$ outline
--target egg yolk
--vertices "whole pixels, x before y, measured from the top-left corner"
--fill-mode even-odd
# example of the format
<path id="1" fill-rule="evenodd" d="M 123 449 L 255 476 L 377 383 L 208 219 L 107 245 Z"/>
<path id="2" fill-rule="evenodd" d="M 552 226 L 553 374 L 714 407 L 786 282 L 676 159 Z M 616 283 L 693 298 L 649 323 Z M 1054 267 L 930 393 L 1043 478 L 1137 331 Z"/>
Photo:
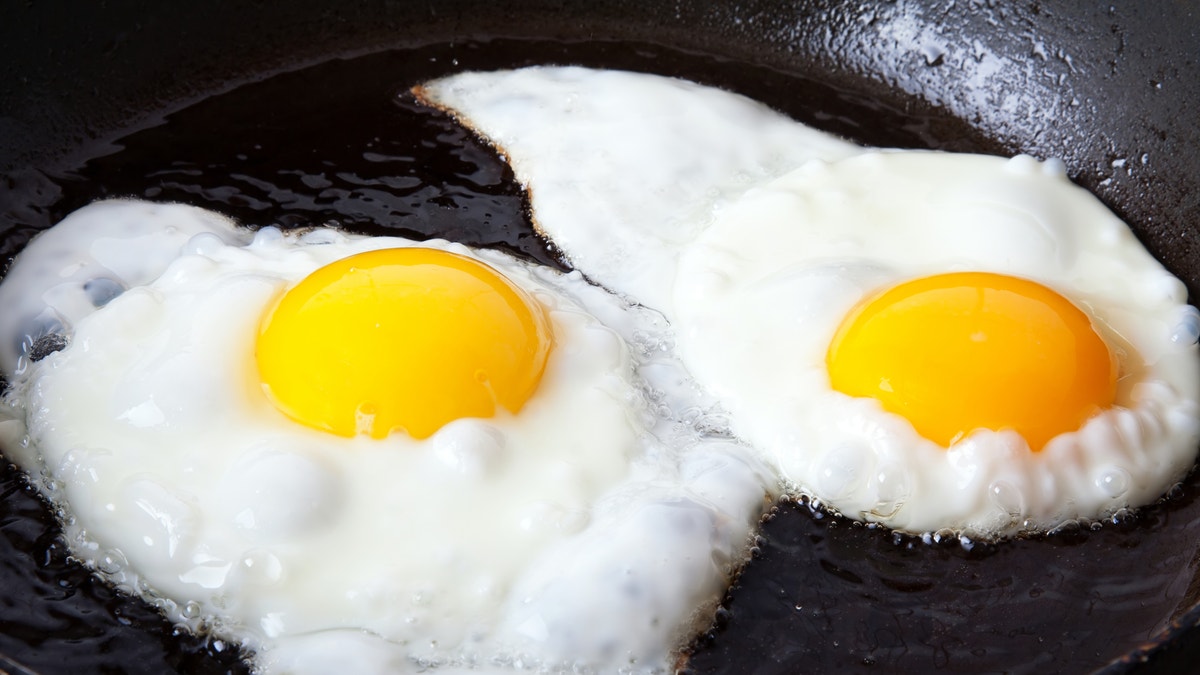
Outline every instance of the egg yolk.
<path id="1" fill-rule="evenodd" d="M 921 435 L 946 447 L 977 428 L 1017 430 L 1036 452 L 1057 434 L 1078 429 L 1090 416 L 1114 403 L 1118 368 L 1116 359 L 1085 313 L 1055 291 L 1029 280 L 991 273 L 950 273 L 903 282 L 861 302 L 843 321 L 831 343 L 826 360 L 832 387 L 846 395 L 877 398 L 886 410 L 906 417 Z"/>
<path id="2" fill-rule="evenodd" d="M 461 418 L 494 416 L 497 404 L 516 414 L 540 383 L 553 340 L 549 317 L 538 302 L 491 267 L 471 258 L 439 250 L 415 247 L 371 251 L 344 258 L 317 270 L 285 293 L 262 323 L 255 347 L 259 373 L 269 397 L 286 415 L 308 426 L 347 437 L 362 433 L 381 439 L 397 428 L 416 438 L 427 438 L 448 422 Z"/>

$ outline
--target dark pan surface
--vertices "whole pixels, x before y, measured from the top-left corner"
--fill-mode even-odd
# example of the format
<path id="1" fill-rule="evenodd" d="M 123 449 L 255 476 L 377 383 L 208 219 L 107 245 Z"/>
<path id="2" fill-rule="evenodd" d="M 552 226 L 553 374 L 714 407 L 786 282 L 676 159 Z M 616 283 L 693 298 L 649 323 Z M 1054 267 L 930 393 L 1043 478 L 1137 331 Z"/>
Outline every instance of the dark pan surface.
<path id="1" fill-rule="evenodd" d="M 1194 121 L 1200 94 L 1200 19 L 1185 5 L 1085 10 L 1063 3 L 1024 4 L 1015 9 L 972 2 L 949 10 L 941 3 L 739 3 L 737 8 L 534 3 L 507 5 L 363 3 L 331 11 L 313 2 L 235 8 L 231 2 L 178 13 L 139 3 L 115 2 L 66 14 L 44 4 L 20 9 L 0 29 L 4 53 L 0 98 L 0 248 L 10 257 L 33 230 L 106 193 L 176 199 L 233 213 L 249 224 L 322 222 L 333 217 L 369 231 L 384 220 L 415 234 L 437 233 L 387 215 L 398 205 L 358 199 L 323 206 L 295 198 L 300 190 L 278 178 L 281 169 L 316 170 L 282 149 L 319 115 L 420 114 L 388 101 L 384 110 L 345 112 L 365 89 L 316 93 L 289 106 L 297 115 L 268 117 L 216 144 L 194 144 L 198 130 L 219 131 L 248 121 L 238 110 L 266 106 L 253 98 L 299 91 L 305 77 L 327 85 L 357 70 L 366 84 L 391 94 L 420 78 L 463 67 L 492 67 L 544 61 L 627 67 L 684 76 L 742 91 L 815 125 L 874 144 L 1063 156 L 1076 180 L 1094 191 L 1133 225 L 1150 249 L 1195 290 L 1200 279 L 1194 242 L 1200 222 L 1200 127 Z M 928 545 L 786 504 L 766 527 L 760 552 L 731 594 L 717 630 L 698 646 L 690 666 L 698 673 L 866 671 L 1088 671 L 1133 653 L 1113 670 L 1166 669 L 1197 652 L 1187 629 L 1197 623 L 1198 486 L 1194 477 L 1168 501 L 1119 524 L 1040 539 L 965 549 L 957 542 Z M 5 584 L 30 583 L 37 597 L 7 597 L 0 609 L 0 651 L 48 673 L 121 669 L 134 672 L 224 672 L 238 667 L 232 653 L 176 636 L 145 606 L 112 593 L 65 560 L 48 515 L 7 469 L 0 508 L 0 568 Z M 521 198 L 500 166 L 479 147 L 434 173 L 466 172 L 486 215 L 452 235 L 472 243 L 504 246 L 552 261 L 523 228 Z M 365 139 L 334 135 L 310 140 L 313 151 L 360 163 Z M 276 182 L 230 194 L 227 176 L 239 160 Z M 418 199 L 427 215 L 466 207 L 444 195 Z M 400 50 L 300 71 L 300 66 L 387 48 Z M 409 168 L 383 167 L 378 179 L 409 173 Z M 415 67 L 414 54 L 441 60 Z"/>

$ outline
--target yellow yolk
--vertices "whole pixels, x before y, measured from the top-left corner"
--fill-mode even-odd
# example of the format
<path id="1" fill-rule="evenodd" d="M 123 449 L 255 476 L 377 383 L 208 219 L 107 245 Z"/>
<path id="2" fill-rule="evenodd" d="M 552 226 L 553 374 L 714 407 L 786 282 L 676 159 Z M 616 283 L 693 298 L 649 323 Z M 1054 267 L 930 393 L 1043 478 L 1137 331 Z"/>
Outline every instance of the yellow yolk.
<path id="1" fill-rule="evenodd" d="M 1014 429 L 1038 452 L 1055 435 L 1077 429 L 1093 414 L 1112 405 L 1116 393 L 1117 365 L 1114 355 L 1083 312 L 1056 292 L 1032 281 L 992 273 L 950 273 L 901 283 L 863 301 L 845 317 L 832 341 L 826 359 L 832 387 L 848 395 L 877 398 L 886 410 L 906 417 L 921 435 L 946 447 L 977 428 Z"/>
<path id="2" fill-rule="evenodd" d="M 362 432 L 379 439 L 399 428 L 418 439 L 430 436 L 448 422 L 461 418 L 493 416 L 498 405 L 516 414 L 539 385 L 553 341 L 548 317 L 538 302 L 491 267 L 462 255 L 426 248 L 400 248 L 361 253 L 319 268 L 286 293 L 262 323 L 255 350 L 260 374 L 270 399 L 287 415 L 308 426 L 348 437 Z"/>

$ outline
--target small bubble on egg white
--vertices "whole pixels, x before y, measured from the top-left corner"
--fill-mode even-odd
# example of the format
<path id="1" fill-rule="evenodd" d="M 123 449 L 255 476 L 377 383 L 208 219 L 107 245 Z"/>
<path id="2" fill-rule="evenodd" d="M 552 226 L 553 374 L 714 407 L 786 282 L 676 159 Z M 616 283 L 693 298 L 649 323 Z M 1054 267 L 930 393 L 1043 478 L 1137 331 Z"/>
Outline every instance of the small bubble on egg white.
<path id="1" fill-rule="evenodd" d="M 828 499 L 839 500 L 847 498 L 862 482 L 860 474 L 865 471 L 869 473 L 873 454 L 861 447 L 854 445 L 842 445 L 835 448 L 826 455 L 818 471 L 819 483 L 817 487 Z"/>
<path id="2" fill-rule="evenodd" d="M 1084 528 L 1080 520 L 1074 519 L 1067 519 L 1050 530 L 1048 534 L 1055 535 L 1066 535 L 1078 533 Z"/>
<path id="3" fill-rule="evenodd" d="M 170 265 L 162 277 L 160 283 L 166 283 L 183 288 L 191 287 L 199 280 L 212 274 L 217 268 L 216 264 L 209 258 L 204 256 L 189 256 L 179 258 Z"/>
<path id="4" fill-rule="evenodd" d="M 190 238 L 182 248 L 181 253 L 184 255 L 197 255 L 211 257 L 216 254 L 219 250 L 225 247 L 225 243 L 219 235 L 211 232 L 205 232 L 197 234 Z"/>
<path id="5" fill-rule="evenodd" d="M 339 243 L 346 241 L 346 237 L 335 229 L 323 228 L 308 232 L 302 235 L 299 240 L 301 244 L 312 245 L 323 245 Z"/>
<path id="6" fill-rule="evenodd" d="M 1165 302 L 1182 304 L 1186 301 L 1188 292 L 1184 283 L 1166 270 L 1154 270 L 1147 275 L 1147 281 L 1145 285 L 1145 291 L 1147 295 L 1146 301 L 1153 303 Z"/>
<path id="7" fill-rule="evenodd" d="M 118 550 L 112 549 L 104 552 L 96 559 L 96 569 L 103 574 L 110 575 L 117 574 L 127 567 L 128 563 L 124 555 Z"/>
<path id="8" fill-rule="evenodd" d="M 996 480 L 989 485 L 988 495 L 994 505 L 1011 517 L 1018 517 L 1025 509 L 1023 497 L 1018 489 L 1008 481 Z"/>
<path id="9" fill-rule="evenodd" d="M 958 539 L 958 535 L 952 528 L 943 528 L 936 531 L 932 534 L 932 541 L 939 544 L 944 542 L 957 541 Z"/>
<path id="10" fill-rule="evenodd" d="M 1200 311 L 1190 305 L 1186 305 L 1178 310 L 1175 323 L 1172 329 L 1170 340 L 1173 346 L 1183 348 L 1189 348 L 1200 341 Z"/>
<path id="11" fill-rule="evenodd" d="M 268 246 L 280 243 L 284 238 L 284 234 L 279 228 L 272 226 L 267 226 L 256 231 L 250 244 L 251 247 L 259 247 Z"/>
<path id="12" fill-rule="evenodd" d="M 492 473 L 502 465 L 506 456 L 506 440 L 504 434 L 494 426 L 476 419 L 464 418 L 450 422 L 437 431 L 431 439 L 434 456 L 447 467 L 466 476 L 481 477 Z"/>
<path id="13" fill-rule="evenodd" d="M 1004 167 L 1006 171 L 1019 174 L 1032 174 L 1041 170 L 1041 163 L 1036 159 L 1029 155 L 1021 154 L 1008 159 Z"/>
<path id="14" fill-rule="evenodd" d="M 1121 497 L 1127 492 L 1129 486 L 1130 478 L 1127 471 L 1118 467 L 1110 467 L 1102 472 L 1094 481 L 1096 486 L 1107 496 L 1114 499 Z"/>
<path id="15" fill-rule="evenodd" d="M 1125 508 L 1120 508 L 1111 515 L 1109 519 L 1110 522 L 1115 525 L 1119 525 L 1128 520 L 1133 516 L 1132 510 Z"/>
<path id="16" fill-rule="evenodd" d="M 1061 159 L 1053 156 L 1042 163 L 1042 171 L 1044 175 L 1065 178 L 1067 173 L 1067 168 L 1065 162 Z"/>

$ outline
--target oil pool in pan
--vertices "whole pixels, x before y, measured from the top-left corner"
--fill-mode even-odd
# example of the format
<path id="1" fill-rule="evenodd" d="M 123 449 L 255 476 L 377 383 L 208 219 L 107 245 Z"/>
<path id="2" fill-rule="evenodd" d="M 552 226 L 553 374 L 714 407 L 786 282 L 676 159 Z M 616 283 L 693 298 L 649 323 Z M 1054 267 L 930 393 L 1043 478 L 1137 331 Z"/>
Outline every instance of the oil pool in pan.
<path id="1" fill-rule="evenodd" d="M 953 118 L 906 112 L 810 81 L 739 63 L 638 44 L 497 41 L 399 51 L 328 63 L 250 84 L 202 102 L 120 140 L 118 151 L 100 150 L 73 172 L 14 183 L 2 206 L 9 229 L 0 233 L 9 256 L 33 229 L 46 227 L 91 200 L 112 195 L 182 202 L 232 215 L 247 225 L 305 226 L 332 222 L 363 233 L 443 237 L 473 245 L 500 247 L 549 265 L 559 264 L 529 227 L 524 197 L 496 155 L 446 118 L 397 95 L 416 82 L 453 71 L 552 62 L 646 70 L 728 87 L 772 105 L 811 125 L 875 145 L 1003 153 L 1003 149 Z M 1163 503 L 1095 531 L 1080 529 L 993 545 L 913 539 L 830 516 L 804 503 L 781 503 L 765 526 L 752 558 L 718 616 L 716 629 L 697 640 L 688 668 L 697 673 L 869 671 L 1090 671 L 1143 644 L 1191 604 L 1191 555 L 1172 546 L 1178 540 L 1194 541 L 1197 484 L 1194 476 Z M 51 516 L 9 467 L 1 478 L 0 651 L 38 672 L 98 671 L 215 673 L 244 670 L 233 646 L 178 634 L 142 602 L 117 595 L 67 560 Z"/>

